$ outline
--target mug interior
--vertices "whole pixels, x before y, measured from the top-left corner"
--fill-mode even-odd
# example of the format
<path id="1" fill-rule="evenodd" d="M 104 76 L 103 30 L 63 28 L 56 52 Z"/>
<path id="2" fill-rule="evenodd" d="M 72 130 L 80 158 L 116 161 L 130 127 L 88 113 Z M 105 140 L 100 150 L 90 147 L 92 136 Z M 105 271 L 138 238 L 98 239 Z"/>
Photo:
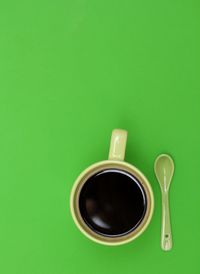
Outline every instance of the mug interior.
<path id="1" fill-rule="evenodd" d="M 137 169 L 133 166 L 125 162 L 113 161 L 107 160 L 95 164 L 88 168 L 78 177 L 72 190 L 71 197 L 71 210 L 73 218 L 76 224 L 81 231 L 88 237 L 94 241 L 100 243 L 108 245 L 117 245 L 125 243 L 130 241 L 137 237 L 145 230 L 149 223 L 152 215 L 153 209 L 153 194 L 149 183 L 144 175 Z M 96 174 L 106 170 L 115 170 L 124 172 L 126 175 L 129 174 L 135 178 L 140 185 L 144 193 L 146 202 L 145 207 L 145 211 L 141 219 L 136 226 L 128 230 L 123 233 L 117 233 L 114 235 L 103 233 L 97 230 L 86 221 L 80 207 L 80 196 L 85 186 L 90 179 Z"/>
<path id="2" fill-rule="evenodd" d="M 119 237 L 127 234 L 136 229 L 136 227 L 140 224 L 144 217 L 146 212 L 147 202 L 145 191 L 141 184 L 136 177 L 131 174 L 120 169 L 105 169 L 95 174 L 88 179 L 83 186 L 80 192 L 79 201 L 79 210 L 82 218 L 89 227 L 98 234 L 108 237 Z"/>

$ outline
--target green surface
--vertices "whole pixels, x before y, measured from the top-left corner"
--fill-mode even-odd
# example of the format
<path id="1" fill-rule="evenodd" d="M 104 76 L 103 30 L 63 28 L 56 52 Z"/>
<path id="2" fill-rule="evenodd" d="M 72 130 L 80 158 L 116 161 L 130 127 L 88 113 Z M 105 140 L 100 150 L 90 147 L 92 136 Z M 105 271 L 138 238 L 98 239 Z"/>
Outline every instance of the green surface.
<path id="1" fill-rule="evenodd" d="M 199 11 L 200 5 L 198 0 L 186 1 L 127 1 L 83 1 L 79 0 L 51 1 L 1 1 L 0 6 L 0 211 L 0 273 L 5 274 L 114 274 L 151 273 L 155 274 L 200 273 L 199 249 L 200 243 L 200 218 L 199 207 L 200 175 L 199 170 L 200 148 L 200 79 L 200 40 L 199 36 L 200 22 Z M 134 242 L 120 247 L 109 247 L 98 245 L 90 241 L 79 232 L 72 221 L 69 210 L 69 194 L 75 178 L 84 168 L 93 163 L 107 158 L 111 130 L 117 127 L 124 128 L 129 131 L 126 159 L 142 170 L 150 180 L 155 194 L 155 213 L 151 224 L 146 232 Z M 171 252 L 165 253 L 160 249 L 161 199 L 159 186 L 154 176 L 153 165 L 156 156 L 163 152 L 170 153 L 174 158 L 176 166 L 175 174 L 170 190 L 171 212 L 174 247 Z"/>

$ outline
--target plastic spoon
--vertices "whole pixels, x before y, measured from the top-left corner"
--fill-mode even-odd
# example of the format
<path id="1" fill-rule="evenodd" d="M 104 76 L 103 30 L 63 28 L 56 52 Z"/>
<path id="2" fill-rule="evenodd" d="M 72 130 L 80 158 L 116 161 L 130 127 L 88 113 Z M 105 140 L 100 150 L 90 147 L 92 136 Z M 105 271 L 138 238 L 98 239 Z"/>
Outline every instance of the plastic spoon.
<path id="1" fill-rule="evenodd" d="M 162 219 L 161 240 L 161 246 L 163 250 L 167 251 L 171 249 L 172 247 L 172 236 L 170 220 L 169 201 L 168 195 L 169 191 L 170 184 L 174 173 L 174 164 L 173 160 L 169 155 L 165 154 L 160 154 L 155 161 L 154 168 L 155 173 L 158 181 L 160 185 L 162 196 Z"/>

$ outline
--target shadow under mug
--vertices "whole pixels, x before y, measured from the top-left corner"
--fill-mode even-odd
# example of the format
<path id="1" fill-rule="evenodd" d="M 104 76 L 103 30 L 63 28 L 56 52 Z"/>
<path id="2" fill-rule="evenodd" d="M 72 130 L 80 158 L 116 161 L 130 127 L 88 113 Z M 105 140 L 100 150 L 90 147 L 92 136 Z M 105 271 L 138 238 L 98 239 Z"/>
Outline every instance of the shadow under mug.
<path id="1" fill-rule="evenodd" d="M 71 192 L 70 203 L 70 207 L 72 216 L 75 223 L 81 232 L 90 239 L 97 243 L 108 245 L 119 245 L 127 243 L 133 240 L 143 233 L 149 224 L 152 217 L 153 212 L 154 208 L 154 198 L 151 186 L 147 179 L 137 168 L 130 164 L 124 161 L 127 137 L 127 131 L 119 129 L 115 129 L 112 133 L 110 145 L 109 156 L 108 160 L 98 162 L 92 165 L 82 172 L 76 180 L 74 184 Z M 129 232 L 122 235 L 115 235 L 114 237 L 106 235 L 99 233 L 86 223 L 81 213 L 79 199 L 80 201 L 80 195 L 83 188 L 90 178 L 102 171 L 108 170 L 112 169 L 122 171 L 131 175 L 139 182 L 145 194 L 146 200 L 146 209 L 141 221 L 135 228 Z"/>

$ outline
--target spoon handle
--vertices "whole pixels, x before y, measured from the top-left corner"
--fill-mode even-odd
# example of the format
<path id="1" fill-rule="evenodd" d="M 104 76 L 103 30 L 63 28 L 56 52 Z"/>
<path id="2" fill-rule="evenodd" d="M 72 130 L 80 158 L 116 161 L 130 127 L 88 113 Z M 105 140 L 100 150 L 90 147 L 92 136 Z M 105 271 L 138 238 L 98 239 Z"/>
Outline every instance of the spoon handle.
<path id="1" fill-rule="evenodd" d="M 162 194 L 162 222 L 161 239 L 161 246 L 163 250 L 167 251 L 171 249 L 172 247 L 172 235 L 171 230 L 170 217 L 169 204 L 168 191 L 163 191 Z"/>

